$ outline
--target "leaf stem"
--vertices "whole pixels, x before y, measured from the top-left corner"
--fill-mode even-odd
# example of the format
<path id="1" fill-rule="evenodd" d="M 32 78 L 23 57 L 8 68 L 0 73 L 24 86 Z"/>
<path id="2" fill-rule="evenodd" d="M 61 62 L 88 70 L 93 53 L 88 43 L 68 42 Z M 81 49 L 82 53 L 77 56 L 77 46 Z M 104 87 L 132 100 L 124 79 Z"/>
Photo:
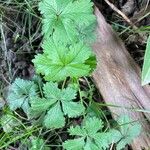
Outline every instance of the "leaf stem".
<path id="1" fill-rule="evenodd" d="M 80 100 L 82 105 L 84 106 L 84 102 L 82 96 L 80 87 L 79 80 L 77 80 L 77 82 L 79 89 L 79 94 Z M 85 110 L 83 115 L 85 119 L 85 115 L 86 111 Z"/>
<path id="2" fill-rule="evenodd" d="M 66 78 L 63 82 L 62 87 L 63 90 L 64 88 L 67 80 Z"/>

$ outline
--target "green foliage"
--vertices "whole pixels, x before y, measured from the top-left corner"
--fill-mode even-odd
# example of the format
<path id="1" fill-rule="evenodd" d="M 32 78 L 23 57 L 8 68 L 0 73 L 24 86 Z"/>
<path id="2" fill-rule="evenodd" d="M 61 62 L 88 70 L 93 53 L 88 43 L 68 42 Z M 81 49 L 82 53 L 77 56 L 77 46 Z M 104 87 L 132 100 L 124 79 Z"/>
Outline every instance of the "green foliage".
<path id="1" fill-rule="evenodd" d="M 11 142 L 6 142 L 8 136 L 1 137 L 3 138 L 4 145 L 0 148 L 4 148 L 20 139 L 23 143 L 21 149 L 26 144 L 26 140 L 30 144 L 25 147 L 31 150 L 46 150 L 51 149 L 44 144 L 48 141 L 48 145 L 54 139 L 53 147 L 55 147 L 55 142 L 65 149 L 70 150 L 105 150 L 109 148 L 111 144 L 115 144 L 116 149 L 120 150 L 132 142 L 133 139 L 139 135 L 141 127 L 138 123 L 132 122 L 127 116 L 121 117 L 118 121 L 119 128 L 115 129 L 104 129 L 106 123 L 99 119 L 101 115 L 98 104 L 93 101 L 93 89 L 89 86 L 90 90 L 86 92 L 80 89 L 79 78 L 81 77 L 90 75 L 95 68 L 96 64 L 96 59 L 89 45 L 94 39 L 95 21 L 95 17 L 93 14 L 93 3 L 89 0 L 42 0 L 39 4 L 39 9 L 43 17 L 43 27 L 44 41 L 42 46 L 43 50 L 43 54 L 37 54 L 33 60 L 35 67 L 36 73 L 42 74 L 47 82 L 36 76 L 30 81 L 17 78 L 9 88 L 7 100 L 10 108 L 19 118 L 17 123 L 13 116 L 6 114 L 1 119 L 1 124 L 5 132 L 12 132 L 15 127 L 18 126 L 18 122 L 20 122 L 20 135 L 15 137 L 15 134 L 9 137 L 14 137 Z M 68 129 L 71 123 L 77 126 L 71 126 L 68 131 L 72 139 L 66 141 L 62 144 L 64 140 L 63 135 L 68 137 L 68 134 L 62 130 Z M 27 115 L 27 118 L 15 109 L 21 108 Z M 78 119 L 72 119 L 78 117 L 82 125 L 78 125 Z M 40 125 L 44 125 L 45 129 Z M 52 82 L 57 80 L 57 83 Z M 59 130 L 54 129 L 63 128 Z M 45 137 L 47 138 L 45 142 Z"/>
<path id="2" fill-rule="evenodd" d="M 32 81 L 29 81 L 18 78 L 16 78 L 12 85 L 9 87 L 8 96 L 7 98 L 8 104 L 11 110 L 16 110 L 18 108 L 22 108 L 24 112 L 28 114 L 29 106 L 29 102 L 30 98 L 31 98 L 37 95 L 37 92 L 36 92 L 38 88 L 37 89 L 37 85 Z"/>
<path id="3" fill-rule="evenodd" d="M 120 138 L 122 135 L 122 137 L 118 144 L 117 145 L 117 150 L 120 150 L 124 148 L 125 146 L 126 145 L 131 143 L 133 139 L 137 137 L 140 134 L 141 130 L 141 126 L 140 124 L 136 122 L 132 122 L 132 121 L 129 117 L 125 115 L 126 116 L 123 116 L 118 119 L 118 123 L 120 126 Z"/>
<path id="4" fill-rule="evenodd" d="M 50 148 L 46 146 L 45 147 L 45 143 L 43 139 L 36 137 L 32 137 L 31 144 L 31 145 L 29 149 L 30 150 L 50 150 Z"/>
<path id="5" fill-rule="evenodd" d="M 36 55 L 33 61 L 37 73 L 41 73 L 45 78 L 45 80 L 50 81 L 60 81 L 66 79 L 66 77 L 77 78 L 88 75 L 95 69 L 96 63 L 96 58 L 92 51 L 90 46 L 87 46 L 87 41 L 92 42 L 94 38 L 95 34 L 94 33 L 96 21 L 95 17 L 93 14 L 93 7 L 92 9 L 93 3 L 89 0 L 54 0 L 50 1 L 48 0 L 44 0 L 39 3 L 39 9 L 43 15 L 43 25 L 44 41 L 43 45 L 44 53 Z"/>
<path id="6" fill-rule="evenodd" d="M 76 43 L 69 46 L 66 45 L 68 44 L 60 43 L 56 40 L 52 40 L 52 37 L 51 39 L 47 39 L 43 44 L 44 53 L 42 54 L 38 54 L 33 61 L 35 65 L 37 73 L 41 73 L 41 74 L 45 75 L 45 79 L 49 81 L 58 81 L 63 80 L 67 77 L 76 78 L 83 76 L 90 74 L 89 73 L 93 68 L 93 63 L 90 62 L 90 58 L 91 56 L 93 60 L 93 54 L 92 56 L 91 48 L 82 43 Z M 90 64 L 92 65 L 90 68 Z"/>
<path id="7" fill-rule="evenodd" d="M 89 75 L 95 68 L 96 64 L 96 59 L 92 52 L 90 47 L 85 44 L 85 40 L 92 41 L 94 34 L 96 20 L 93 14 L 93 7 L 92 9 L 93 3 L 89 0 L 54 0 L 50 1 L 48 0 L 44 0 L 39 3 L 39 9 L 43 15 L 43 31 L 45 40 L 43 44 L 44 54 L 38 54 L 33 61 L 37 73 L 41 73 L 47 81 L 59 81 L 63 80 L 67 77 L 76 78 Z"/>
<path id="8" fill-rule="evenodd" d="M 146 52 L 145 51 L 144 62 L 142 72 L 142 85 L 146 85 L 146 84 L 150 83 L 150 35 L 147 41 Z"/>
<path id="9" fill-rule="evenodd" d="M 48 128 L 60 128 L 64 126 L 65 124 L 65 117 L 63 116 L 67 115 L 70 119 L 71 118 L 77 117 L 83 114 L 85 108 L 84 107 L 81 102 L 74 102 L 74 100 L 76 97 L 76 90 L 75 90 L 70 87 L 65 88 L 67 89 L 59 89 L 57 83 L 48 82 L 44 85 L 43 89 L 45 97 L 46 98 L 32 97 L 31 104 L 31 116 L 34 115 L 35 117 L 35 114 L 39 116 L 43 113 L 45 113 L 46 114 L 44 118 L 44 125 Z"/>
<path id="10" fill-rule="evenodd" d="M 110 130 L 106 132 L 103 131 L 103 121 L 95 117 L 85 119 L 85 122 L 80 126 L 70 127 L 69 131 L 70 135 L 79 137 L 76 139 L 77 138 L 74 139 L 65 141 L 63 144 L 64 149 L 69 150 L 76 150 L 76 149 L 80 150 L 84 149 L 85 150 L 107 150 L 105 149 L 109 148 L 110 144 L 115 143 L 117 144 L 116 149 L 119 150 L 123 149 L 127 144 L 130 144 L 133 139 L 139 135 L 141 130 L 141 126 L 137 123 L 129 124 L 132 122 L 131 121 L 128 116 L 121 116 L 118 121 L 120 128 L 119 130 L 113 129 Z"/>
<path id="11" fill-rule="evenodd" d="M 5 102 L 1 96 L 0 97 L 0 110 L 4 107 L 5 103 Z"/>
<path id="12" fill-rule="evenodd" d="M 7 115 L 3 115 L 0 120 L 0 124 L 1 124 L 4 131 L 5 132 L 7 133 L 12 132 L 15 127 L 20 125 L 18 121 L 14 118 L 12 114 L 5 114 Z"/>
<path id="13" fill-rule="evenodd" d="M 114 136 L 118 134 L 118 132 L 117 130 L 113 130 L 108 132 L 104 132 L 102 131 L 103 127 L 103 121 L 95 117 L 92 118 L 89 118 L 85 119 L 85 121 L 82 126 L 70 127 L 69 131 L 70 135 L 74 136 L 78 136 L 79 137 L 78 139 L 70 140 L 65 141 L 63 144 L 64 149 L 71 150 L 76 150 L 74 149 L 83 150 L 81 149 L 88 150 L 99 150 L 108 148 L 111 143 L 115 141 L 118 141 L 118 136 Z M 114 141 L 110 141 L 111 138 L 112 140 L 112 135 L 114 139 L 113 139 Z M 81 142 L 78 142 L 79 141 Z"/>
<path id="14" fill-rule="evenodd" d="M 92 5 L 93 7 L 93 3 L 90 1 L 92 0 L 43 0 L 43 1 L 39 3 L 39 9 L 43 15 L 43 32 L 45 35 L 45 37 L 49 37 L 52 36 L 62 41 L 70 41 L 74 42 L 81 38 L 81 32 L 78 32 L 86 29 L 84 28 L 90 26 L 90 30 L 91 28 L 95 29 L 95 26 L 91 27 L 90 25 L 94 23 L 92 22 L 95 22 L 95 17 L 92 12 L 93 12 Z M 90 34 L 86 35 L 89 36 L 89 35 Z"/>

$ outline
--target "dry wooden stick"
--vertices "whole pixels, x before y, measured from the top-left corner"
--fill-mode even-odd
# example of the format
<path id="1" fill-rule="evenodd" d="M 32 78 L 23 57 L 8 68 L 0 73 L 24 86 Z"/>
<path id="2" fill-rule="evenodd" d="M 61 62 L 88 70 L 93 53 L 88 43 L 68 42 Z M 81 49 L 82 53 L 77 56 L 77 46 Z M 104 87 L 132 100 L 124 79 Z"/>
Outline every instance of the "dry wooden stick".
<path id="1" fill-rule="evenodd" d="M 137 109 L 141 109 L 150 110 L 150 87 L 146 86 L 142 87 L 141 85 L 140 70 L 139 68 L 126 49 L 123 43 L 117 35 L 113 31 L 111 27 L 106 22 L 102 14 L 96 8 L 95 13 L 98 23 L 97 28 L 97 40 L 93 46 L 93 49 L 96 55 L 98 64 L 97 63 L 97 68 L 93 75 L 93 78 L 99 90 L 103 97 L 105 102 L 109 104 L 121 106 L 117 108 L 109 106 L 108 107 L 112 113 L 114 119 L 119 116 L 123 114 L 124 115 L 126 114 L 131 117 L 133 121 L 139 121 L 142 126 L 142 131 L 139 137 L 134 140 L 131 147 L 135 150 L 142 150 L 143 147 L 147 150 L 150 148 L 150 126 L 148 120 L 150 121 L 150 113 L 144 113 L 135 111 L 131 111 L 125 108 Z"/>
<path id="2" fill-rule="evenodd" d="M 130 24 L 128 25 L 131 25 L 133 29 L 136 29 L 134 30 L 138 29 L 131 21 L 127 16 L 123 13 L 114 5 L 110 2 L 108 1 L 110 0 L 104 0 L 109 6 L 121 16 L 123 16 L 121 17 L 125 19 L 124 20 L 128 23 Z"/>

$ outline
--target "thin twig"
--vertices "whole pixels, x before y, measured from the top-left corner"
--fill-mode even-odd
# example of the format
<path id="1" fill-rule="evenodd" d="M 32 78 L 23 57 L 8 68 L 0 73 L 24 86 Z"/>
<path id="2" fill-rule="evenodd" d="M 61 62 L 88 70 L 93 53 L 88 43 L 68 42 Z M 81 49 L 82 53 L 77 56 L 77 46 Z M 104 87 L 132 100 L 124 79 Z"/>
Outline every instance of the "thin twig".
<path id="1" fill-rule="evenodd" d="M 7 80 L 3 74 L 1 74 L 1 76 L 8 85 L 11 85 L 11 83 Z"/>
<path id="2" fill-rule="evenodd" d="M 123 19 L 131 26 L 132 26 L 132 28 L 136 30 L 137 29 L 139 28 L 135 26 L 127 16 L 123 13 L 114 5 L 110 2 L 108 1 L 110 0 L 104 0 L 111 8 L 121 16 L 122 16 Z"/>
<path id="3" fill-rule="evenodd" d="M 145 11 L 147 10 L 150 0 L 148 0 L 146 4 Z"/>

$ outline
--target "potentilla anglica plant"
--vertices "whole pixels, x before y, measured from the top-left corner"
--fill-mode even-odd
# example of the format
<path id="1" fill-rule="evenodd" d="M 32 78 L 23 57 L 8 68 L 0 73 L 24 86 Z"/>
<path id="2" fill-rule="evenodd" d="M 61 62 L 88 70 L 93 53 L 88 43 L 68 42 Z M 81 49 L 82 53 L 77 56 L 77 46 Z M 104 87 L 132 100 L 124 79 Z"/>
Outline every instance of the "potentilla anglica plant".
<path id="1" fill-rule="evenodd" d="M 42 46 L 43 50 L 43 54 L 37 54 L 33 60 L 36 72 L 38 74 L 42 75 L 44 79 L 34 78 L 30 81 L 17 78 L 11 86 L 10 86 L 7 100 L 9 106 L 12 111 L 16 111 L 18 109 L 22 109 L 27 116 L 28 120 L 32 120 L 32 124 L 36 120 L 36 124 L 50 130 L 55 131 L 55 129 L 68 128 L 69 137 L 71 138 L 62 143 L 62 148 L 69 150 L 104 150 L 113 144 L 119 150 L 123 148 L 133 140 L 140 132 L 140 125 L 131 121 L 128 116 L 121 117 L 118 121 L 118 127 L 115 129 L 106 129 L 104 125 L 104 121 L 93 112 L 89 111 L 90 108 L 94 101 L 90 101 L 90 103 L 84 100 L 82 91 L 79 85 L 79 78 L 86 76 L 90 76 L 96 66 L 96 58 L 91 48 L 91 44 L 95 38 L 96 18 L 93 13 L 93 3 L 89 0 L 44 0 L 39 3 L 39 10 L 42 15 L 42 20 L 43 26 L 42 30 L 43 36 L 43 42 Z M 73 118 L 79 118 L 82 120 L 79 125 L 73 126 L 74 125 L 69 126 L 68 120 Z M 40 145 L 36 145 L 39 143 L 34 142 L 35 146 L 39 147 L 45 142 L 41 139 Z M 40 117 L 39 123 L 37 121 Z"/>

